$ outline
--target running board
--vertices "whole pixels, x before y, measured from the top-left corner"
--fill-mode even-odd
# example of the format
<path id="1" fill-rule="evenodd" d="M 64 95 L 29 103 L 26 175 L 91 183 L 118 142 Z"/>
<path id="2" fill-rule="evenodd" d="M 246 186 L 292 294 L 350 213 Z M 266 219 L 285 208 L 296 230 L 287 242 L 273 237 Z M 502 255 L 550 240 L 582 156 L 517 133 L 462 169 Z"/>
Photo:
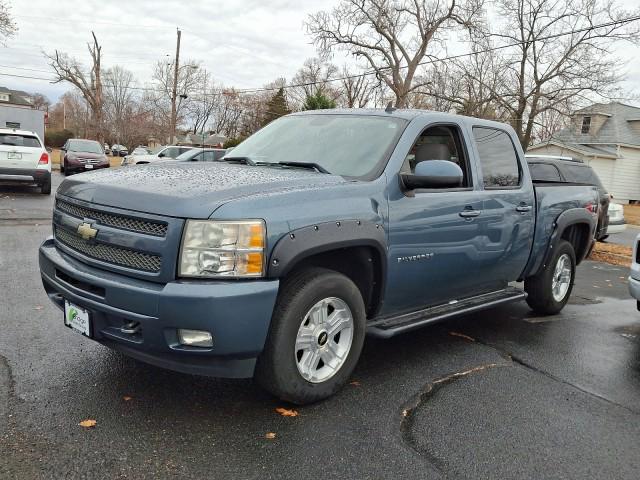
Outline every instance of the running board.
<path id="1" fill-rule="evenodd" d="M 509 287 L 505 289 L 472 297 L 442 305 L 431 307 L 425 309 L 396 316 L 385 317 L 373 320 L 367 327 L 367 333 L 376 337 L 387 338 L 419 328 L 425 325 L 457 316 L 474 312 L 503 304 L 520 300 L 526 298 L 526 293 L 514 287 Z"/>

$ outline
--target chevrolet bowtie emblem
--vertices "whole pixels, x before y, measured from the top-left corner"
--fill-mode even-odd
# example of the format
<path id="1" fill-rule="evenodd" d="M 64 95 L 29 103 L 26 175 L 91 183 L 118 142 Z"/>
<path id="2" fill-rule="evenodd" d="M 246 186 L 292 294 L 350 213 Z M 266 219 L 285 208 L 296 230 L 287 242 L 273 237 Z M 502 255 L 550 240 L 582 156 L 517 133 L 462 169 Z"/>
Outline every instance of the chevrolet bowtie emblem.
<path id="1" fill-rule="evenodd" d="M 91 227 L 91 224 L 85 222 L 85 223 L 80 224 L 77 229 L 77 232 L 83 239 L 88 240 L 92 238 L 95 238 L 98 232 L 98 230 Z"/>

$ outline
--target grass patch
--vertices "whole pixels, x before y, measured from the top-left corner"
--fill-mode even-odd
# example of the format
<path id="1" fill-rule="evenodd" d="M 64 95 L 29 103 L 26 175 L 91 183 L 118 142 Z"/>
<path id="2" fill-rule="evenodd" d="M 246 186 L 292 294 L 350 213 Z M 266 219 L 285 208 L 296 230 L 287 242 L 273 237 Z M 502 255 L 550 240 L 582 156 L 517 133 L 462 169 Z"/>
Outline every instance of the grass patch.
<path id="1" fill-rule="evenodd" d="M 632 248 L 627 246 L 600 242 L 596 242 L 595 246 L 589 258 L 591 260 L 598 261 L 614 265 L 626 267 L 630 267 L 632 260 Z"/>

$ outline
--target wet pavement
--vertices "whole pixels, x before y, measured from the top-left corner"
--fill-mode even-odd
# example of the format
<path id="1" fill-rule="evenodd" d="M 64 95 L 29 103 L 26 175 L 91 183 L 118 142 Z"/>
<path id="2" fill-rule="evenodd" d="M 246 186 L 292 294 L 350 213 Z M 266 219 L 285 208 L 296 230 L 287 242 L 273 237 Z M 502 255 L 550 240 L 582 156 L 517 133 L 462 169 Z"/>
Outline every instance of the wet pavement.
<path id="1" fill-rule="evenodd" d="M 9 192 L 0 189 L 0 285 L 4 286 L 0 314 L 0 478 L 310 478 L 532 478 L 638 478 L 640 467 L 640 314 L 627 292 L 626 269 L 593 262 L 580 265 L 572 301 L 559 316 L 537 317 L 522 302 L 457 319 L 385 341 L 367 338 L 363 355 L 350 383 L 332 399 L 312 406 L 297 408 L 298 417 L 282 417 L 273 410 L 277 407 L 293 408 L 262 392 L 251 380 L 217 380 L 174 373 L 136 362 L 69 331 L 62 324 L 62 314 L 48 300 L 41 287 L 37 266 L 37 246 L 50 232 L 50 226 L 35 215 L 47 215 L 51 201 L 34 193 Z M 77 424 L 84 419 L 96 419 L 96 428 L 84 429 Z M 7 203 L 13 206 L 12 217 L 3 212 Z"/>

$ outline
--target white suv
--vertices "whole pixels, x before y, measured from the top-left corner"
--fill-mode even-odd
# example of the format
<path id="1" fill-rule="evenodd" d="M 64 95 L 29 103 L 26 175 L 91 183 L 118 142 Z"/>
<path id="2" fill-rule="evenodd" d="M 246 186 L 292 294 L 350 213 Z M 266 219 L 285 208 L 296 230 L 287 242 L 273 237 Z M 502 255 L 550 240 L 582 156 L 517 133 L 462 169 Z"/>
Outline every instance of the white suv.
<path id="1" fill-rule="evenodd" d="M 49 153 L 45 149 L 41 140 L 36 133 L 30 131 L 0 128 L 0 183 L 20 183 L 40 186 L 42 194 L 50 195 L 51 190 L 51 161 Z"/>
<path id="2" fill-rule="evenodd" d="M 145 155 L 129 155 L 124 158 L 122 165 L 137 164 L 135 165 L 153 163 L 164 160 L 173 160 L 183 153 L 194 148 L 190 146 L 165 146 L 153 154 Z"/>
<path id="3" fill-rule="evenodd" d="M 640 235 L 638 235 L 636 239 L 633 254 L 633 260 L 631 268 L 631 274 L 629 280 L 629 289 L 632 296 L 638 301 L 637 306 L 640 312 Z"/>

